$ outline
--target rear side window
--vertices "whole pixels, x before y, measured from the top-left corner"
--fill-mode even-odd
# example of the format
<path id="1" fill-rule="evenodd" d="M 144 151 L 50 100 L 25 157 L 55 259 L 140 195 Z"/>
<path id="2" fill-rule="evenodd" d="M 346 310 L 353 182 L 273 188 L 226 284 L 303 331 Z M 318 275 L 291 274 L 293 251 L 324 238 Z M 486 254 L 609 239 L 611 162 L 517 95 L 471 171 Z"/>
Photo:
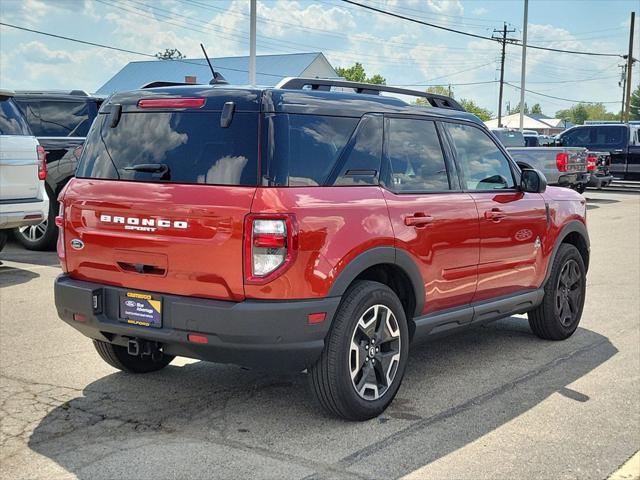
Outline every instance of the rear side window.
<path id="1" fill-rule="evenodd" d="M 463 173 L 466 190 L 495 190 L 515 188 L 515 182 L 508 160 L 489 136 L 479 128 L 461 124 L 445 123 L 445 128 L 449 135 L 457 162 Z"/>
<path id="2" fill-rule="evenodd" d="M 47 137 L 85 137 L 97 112 L 94 104 L 81 101 L 68 101 L 19 99 L 18 103 L 24 112 L 31 127 L 36 136 Z"/>
<path id="3" fill-rule="evenodd" d="M 150 113 L 123 113 L 116 127 L 110 127 L 108 115 L 99 115 L 88 137 L 77 173 L 77 177 L 129 180 L 133 181 L 255 186 L 257 181 L 258 113 L 236 112 L 228 129 L 220 127 L 220 112 L 154 112 Z"/>
<path id="4" fill-rule="evenodd" d="M 360 119 L 354 118 L 290 114 L 272 114 L 265 116 L 265 131 L 267 147 L 267 159 L 263 175 L 266 184 L 273 186 L 322 186 L 328 178 Z"/>
<path id="5" fill-rule="evenodd" d="M 443 152 L 434 121 L 400 118 L 388 118 L 387 123 L 387 145 L 386 149 L 391 171 L 391 183 L 390 188 L 398 192 L 428 192 L 449 190 L 450 186 Z"/>
<path id="6" fill-rule="evenodd" d="M 32 135 L 31 131 L 21 111 L 17 107 L 12 99 L 8 97 L 0 97 L 0 135 Z"/>

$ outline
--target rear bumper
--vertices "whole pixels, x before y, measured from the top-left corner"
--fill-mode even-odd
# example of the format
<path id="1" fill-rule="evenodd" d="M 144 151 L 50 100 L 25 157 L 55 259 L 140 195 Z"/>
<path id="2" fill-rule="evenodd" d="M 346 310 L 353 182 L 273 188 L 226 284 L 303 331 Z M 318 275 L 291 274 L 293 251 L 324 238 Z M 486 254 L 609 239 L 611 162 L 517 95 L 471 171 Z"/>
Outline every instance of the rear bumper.
<path id="1" fill-rule="evenodd" d="M 89 338 L 126 346 L 130 338 L 158 342 L 165 353 L 221 363 L 232 363 L 250 367 L 299 371 L 312 365 L 320 355 L 324 346 L 324 342 L 341 297 L 294 301 L 255 301 L 231 302 L 162 294 L 154 294 L 162 299 L 162 328 L 150 328 L 123 323 L 119 318 L 119 297 L 130 290 L 72 279 L 64 273 L 55 280 L 55 302 L 59 317 Z M 326 318 L 322 323 L 308 324 L 307 315 L 326 311 Z M 186 338 L 189 332 L 207 336 L 208 344 L 192 343 Z M 74 312 L 85 316 L 86 320 L 81 322 L 73 320 Z"/>
<path id="2" fill-rule="evenodd" d="M 611 183 L 613 179 L 613 175 L 600 175 L 592 174 L 587 185 L 588 187 L 599 188 L 605 187 Z"/>
<path id="3" fill-rule="evenodd" d="M 11 229 L 24 226 L 39 224 L 48 217 L 49 209 L 49 200 L 44 187 L 44 182 L 40 181 L 40 189 L 37 197 L 19 200 L 6 200 L 0 201 L 0 229 Z"/>

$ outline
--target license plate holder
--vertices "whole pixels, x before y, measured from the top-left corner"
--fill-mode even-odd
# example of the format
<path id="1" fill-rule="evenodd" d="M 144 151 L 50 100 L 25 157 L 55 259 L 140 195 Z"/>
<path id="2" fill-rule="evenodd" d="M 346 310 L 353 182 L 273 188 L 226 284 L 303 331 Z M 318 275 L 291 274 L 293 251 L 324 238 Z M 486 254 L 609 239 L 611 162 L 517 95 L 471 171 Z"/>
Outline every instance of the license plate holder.
<path id="1" fill-rule="evenodd" d="M 126 292 L 120 296 L 120 321 L 133 325 L 145 327 L 158 328 L 162 328 L 162 298 L 157 298 L 150 294 L 134 292 Z"/>

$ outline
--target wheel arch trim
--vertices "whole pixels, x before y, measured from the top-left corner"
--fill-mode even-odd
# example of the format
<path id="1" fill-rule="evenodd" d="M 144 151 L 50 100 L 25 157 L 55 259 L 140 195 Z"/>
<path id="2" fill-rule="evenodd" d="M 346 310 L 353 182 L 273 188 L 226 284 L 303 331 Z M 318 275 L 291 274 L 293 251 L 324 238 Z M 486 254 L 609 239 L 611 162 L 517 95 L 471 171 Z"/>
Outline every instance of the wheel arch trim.
<path id="1" fill-rule="evenodd" d="M 422 276 L 415 261 L 410 254 L 403 250 L 390 246 L 385 246 L 381 247 L 376 247 L 360 254 L 348 263 L 337 276 L 327 296 L 342 296 L 346 291 L 349 286 L 360 274 L 369 268 L 377 265 L 388 264 L 393 264 L 400 268 L 407 276 L 413 288 L 415 296 L 415 310 L 414 315 L 417 316 L 421 314 L 424 308 L 425 300 L 425 288 Z"/>
<path id="2" fill-rule="evenodd" d="M 543 285 L 545 285 L 551 274 L 553 263 L 560 247 L 569 234 L 578 233 L 585 241 L 588 253 L 590 250 L 590 242 L 588 232 L 585 224 L 577 220 L 572 220 L 563 226 L 556 238 L 556 240 L 551 254 L 547 263 L 546 272 Z M 589 262 L 587 257 L 587 261 L 584 267 L 588 269 Z"/>

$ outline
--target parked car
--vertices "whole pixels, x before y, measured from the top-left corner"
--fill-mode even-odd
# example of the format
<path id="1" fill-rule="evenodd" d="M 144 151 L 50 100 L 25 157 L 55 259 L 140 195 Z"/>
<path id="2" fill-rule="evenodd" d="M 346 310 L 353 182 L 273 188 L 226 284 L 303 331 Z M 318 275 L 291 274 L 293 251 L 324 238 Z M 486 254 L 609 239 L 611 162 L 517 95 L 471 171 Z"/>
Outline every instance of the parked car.
<path id="1" fill-rule="evenodd" d="M 584 125 L 572 127 L 557 136 L 556 144 L 564 146 L 574 146 L 585 147 L 594 152 L 608 153 L 610 157 L 610 170 L 613 175 L 623 179 L 636 180 L 640 179 L 640 140 L 639 136 L 640 126 L 635 124 L 609 123 L 597 125 Z"/>
<path id="2" fill-rule="evenodd" d="M 569 147 L 513 147 L 506 149 L 521 169 L 536 169 L 544 174 L 549 185 L 559 186 L 572 188 L 582 193 L 590 180 L 591 174 L 588 170 L 587 159 L 588 152 L 585 148 Z"/>
<path id="3" fill-rule="evenodd" d="M 585 199 L 569 189 L 546 187 L 544 176 L 534 169 L 521 170 L 480 121 L 448 97 L 389 87 L 334 80 L 295 78 L 285 80 L 276 88 L 201 86 L 152 88 L 113 95 L 102 108 L 88 136 L 76 174 L 61 193 L 59 256 L 64 273 L 55 280 L 55 302 L 60 318 L 92 340 L 100 357 L 117 369 L 137 373 L 157 371 L 169 364 L 176 355 L 261 368 L 304 371 L 319 403 L 333 415 L 361 421 L 381 414 L 394 398 L 404 374 L 411 341 L 481 324 L 517 313 L 528 312 L 531 329 L 542 339 L 566 340 L 578 327 L 584 302 L 589 253 Z M 379 92 L 425 97 L 432 106 L 417 106 Z M 353 89 L 352 93 L 328 91 L 332 88 Z"/>
<path id="4" fill-rule="evenodd" d="M 5 247 L 8 233 L 11 229 L 40 223 L 46 216 L 49 210 L 49 199 L 45 190 L 44 181 L 46 170 L 45 152 L 31 131 L 21 112 L 15 104 L 13 98 L 15 92 L 8 90 L 0 90 L 0 251 Z"/>
<path id="5" fill-rule="evenodd" d="M 523 130 L 523 134 L 525 142 L 525 146 L 530 147 L 536 147 L 541 146 L 539 136 L 537 132 L 533 130 Z"/>
<path id="6" fill-rule="evenodd" d="M 14 232 L 18 241 L 28 249 L 37 250 L 46 250 L 55 248 L 57 228 L 53 222 L 58 210 L 57 196 L 68 181 L 74 174 L 80 152 L 87 133 L 96 115 L 103 98 L 89 95 L 85 91 L 76 90 L 71 92 L 55 91 L 17 91 L 14 100 L 22 111 L 31 129 L 47 152 L 47 170 L 46 187 L 48 195 L 51 200 L 49 213 L 43 222 L 36 225 L 18 227 Z"/>

